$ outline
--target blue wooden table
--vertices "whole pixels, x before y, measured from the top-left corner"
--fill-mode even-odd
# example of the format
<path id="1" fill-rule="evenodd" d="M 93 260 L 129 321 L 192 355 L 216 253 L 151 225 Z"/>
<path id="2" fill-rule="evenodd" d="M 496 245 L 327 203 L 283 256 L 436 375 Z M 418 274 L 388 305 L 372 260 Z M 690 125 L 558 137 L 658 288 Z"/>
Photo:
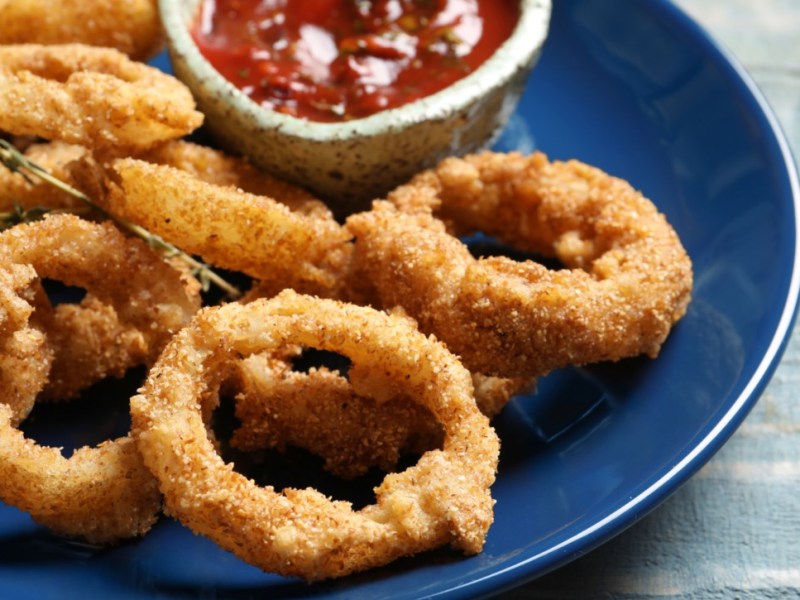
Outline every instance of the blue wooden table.
<path id="1" fill-rule="evenodd" d="M 706 598 L 721 599 L 800 598 L 800 327 L 796 329 L 779 368 L 753 412 L 725 447 L 692 479 L 657 510 L 623 534 L 578 560 L 506 595 L 502 598 Z M 766 96 L 787 135 L 796 157 L 800 155 L 800 0 L 677 0 L 677 4 L 692 16 L 739 59 Z"/>

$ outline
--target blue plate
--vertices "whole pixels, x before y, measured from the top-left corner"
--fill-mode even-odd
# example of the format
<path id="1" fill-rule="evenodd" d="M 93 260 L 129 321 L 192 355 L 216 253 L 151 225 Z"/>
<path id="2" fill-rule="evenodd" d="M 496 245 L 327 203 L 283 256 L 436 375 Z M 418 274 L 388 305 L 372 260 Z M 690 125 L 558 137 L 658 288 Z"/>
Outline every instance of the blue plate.
<path id="1" fill-rule="evenodd" d="M 798 180 L 788 147 L 761 95 L 740 68 L 687 17 L 666 1 L 612 0 L 557 0 L 549 40 L 518 111 L 498 146 L 503 149 L 542 149 L 553 158 L 576 157 L 629 180 L 658 205 L 678 231 L 695 264 L 696 290 L 686 318 L 676 327 L 657 360 L 638 359 L 553 374 L 542 381 L 538 395 L 514 400 L 495 423 L 504 443 L 496 488 L 496 519 L 482 554 L 467 559 L 443 550 L 364 574 L 314 586 L 261 573 L 166 518 L 144 539 L 105 551 L 58 540 L 12 508 L 0 506 L 0 597 L 226 598 L 301 597 L 349 598 L 480 597 L 503 591 L 574 559 L 617 534 L 658 505 L 718 450 L 753 407 L 779 360 L 793 322 L 798 295 Z"/>

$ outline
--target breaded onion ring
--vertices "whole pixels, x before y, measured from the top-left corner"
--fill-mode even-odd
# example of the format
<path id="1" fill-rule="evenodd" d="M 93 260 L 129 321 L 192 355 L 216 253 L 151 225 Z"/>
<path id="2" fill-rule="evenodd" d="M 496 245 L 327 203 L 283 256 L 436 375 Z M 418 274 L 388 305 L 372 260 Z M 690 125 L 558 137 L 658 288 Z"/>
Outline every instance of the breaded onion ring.
<path id="1" fill-rule="evenodd" d="M 50 44 L 79 43 L 114 48 L 137 60 L 142 60 L 152 57 L 163 45 L 163 34 L 156 0 L 58 0 L 0 0 L 0 14 L 2 18 L 0 29 L 0 45 L 28 43 Z"/>
<path id="2" fill-rule="evenodd" d="M 350 234 L 329 215 L 324 217 L 291 211 L 288 207 L 267 196 L 258 196 L 230 187 L 210 184 L 186 172 L 167 166 L 150 164 L 137 159 L 121 159 L 114 161 L 112 168 L 118 178 L 121 193 L 109 193 L 107 209 L 114 214 L 137 223 L 188 252 L 199 255 L 206 261 L 219 267 L 242 272 L 252 277 L 265 280 L 273 293 L 290 286 L 298 291 L 336 298 L 344 281 L 342 274 L 347 265 L 351 249 Z"/>
<path id="3" fill-rule="evenodd" d="M 294 371 L 291 360 L 257 354 L 237 363 L 228 393 L 235 394 L 235 413 L 239 423 L 230 440 L 231 447 L 248 452 L 274 448 L 282 450 L 289 446 L 302 448 L 324 459 L 324 469 L 346 479 L 363 475 L 374 466 L 386 472 L 394 469 L 404 454 L 418 454 L 442 445 L 442 427 L 427 409 L 405 396 L 378 400 L 355 391 L 364 388 L 364 382 L 349 382 L 370 373 L 353 367 L 346 376 L 324 367 L 311 369 L 307 372 Z M 473 375 L 476 404 L 491 419 L 511 397 L 532 387 L 534 383 Z"/>
<path id="4" fill-rule="evenodd" d="M 542 153 L 526 157 L 487 153 L 462 159 L 449 159 L 390 194 L 390 202 L 377 202 L 371 212 L 352 216 L 346 223 L 357 239 L 355 255 L 360 279 L 373 281 L 383 306 L 400 305 L 419 322 L 421 330 L 436 334 L 472 370 L 506 376 L 540 375 L 566 365 L 618 359 L 644 353 L 654 358 L 673 324 L 684 314 L 692 287 L 692 265 L 675 232 L 652 203 L 625 182 L 579 162 L 549 163 Z M 552 270 L 532 261 L 518 262 L 505 257 L 473 259 L 465 245 L 447 232 L 443 223 L 431 214 L 434 208 L 457 234 L 480 229 L 522 249 L 559 259 L 568 269 Z"/>
<path id="5" fill-rule="evenodd" d="M 470 375 L 442 345 L 416 331 L 407 319 L 399 319 L 371 309 L 303 296 L 287 290 L 272 300 L 203 309 L 191 325 L 178 333 L 151 371 L 141 393 L 131 401 L 133 427 L 145 462 L 159 479 L 167 511 L 189 527 L 262 569 L 313 580 L 340 576 L 387 563 L 393 559 L 449 543 L 467 553 L 479 552 L 493 517 L 489 487 L 494 482 L 499 446 L 496 435 L 473 401 Z M 392 394 L 407 394 L 430 409 L 444 429 L 443 449 L 426 452 L 415 466 L 401 473 L 388 475 L 376 490 L 377 503 L 355 512 L 348 502 L 332 501 L 314 489 L 274 491 L 271 487 L 262 488 L 234 471 L 216 452 L 203 423 L 201 401 L 230 360 L 279 349 L 295 344 L 341 353 L 371 373 L 370 390 L 377 387 Z"/>
<path id="6" fill-rule="evenodd" d="M 156 520 L 160 510 L 161 500 L 156 482 L 143 464 L 132 439 L 126 436 L 93 448 L 85 447 L 77 450 L 68 458 L 62 456 L 60 449 L 41 446 L 23 436 L 22 432 L 15 428 L 10 407 L 0 403 L 0 500 L 29 513 L 35 520 L 61 535 L 81 538 L 91 543 L 110 544 L 122 539 L 143 535 Z"/>
<path id="7" fill-rule="evenodd" d="M 68 396 L 107 375 L 121 375 L 136 363 L 153 361 L 169 338 L 189 320 L 199 307 L 199 297 L 187 292 L 182 276 L 140 240 L 125 237 L 109 223 L 95 224 L 70 215 L 51 215 L 41 221 L 15 227 L 0 234 L 0 305 L 9 306 L 3 274 L 6 269 L 29 270 L 32 275 L 86 288 L 91 293 L 80 306 L 61 305 L 51 312 L 47 303 L 27 301 L 43 324 L 47 345 L 54 354 L 49 384 L 32 389 L 44 396 Z M 103 545 L 142 534 L 152 526 L 160 510 L 161 498 L 155 480 L 143 464 L 130 435 L 90 448 L 80 448 L 67 460 L 58 449 L 39 446 L 13 427 L 19 419 L 9 406 L 0 406 L 0 499 L 31 514 L 34 519 L 61 534 Z M 38 368 L 35 357 L 18 366 L 21 372 Z M 18 276 L 27 290 L 32 285 Z"/>
<path id="8" fill-rule="evenodd" d="M 0 129 L 16 135 L 30 135 L 82 145 L 96 149 L 145 150 L 161 142 L 181 137 L 199 127 L 203 118 L 195 109 L 195 104 L 189 89 L 175 78 L 147 65 L 133 61 L 117 50 L 72 44 L 50 46 L 30 45 L 0 46 Z"/>
<path id="9" fill-rule="evenodd" d="M 88 290 L 89 294 L 79 306 L 69 305 L 57 306 L 51 316 L 42 311 L 41 318 L 48 333 L 55 356 L 48 384 L 43 393 L 48 398 L 70 398 L 92 383 L 109 376 L 120 376 L 133 365 L 153 362 L 171 336 L 186 324 L 199 307 L 199 296 L 189 292 L 183 279 L 185 274 L 176 270 L 141 240 L 124 237 L 111 223 L 96 224 L 71 215 L 48 215 L 44 220 L 14 227 L 0 234 L 0 264 L 31 265 L 40 278 L 52 279 Z"/>

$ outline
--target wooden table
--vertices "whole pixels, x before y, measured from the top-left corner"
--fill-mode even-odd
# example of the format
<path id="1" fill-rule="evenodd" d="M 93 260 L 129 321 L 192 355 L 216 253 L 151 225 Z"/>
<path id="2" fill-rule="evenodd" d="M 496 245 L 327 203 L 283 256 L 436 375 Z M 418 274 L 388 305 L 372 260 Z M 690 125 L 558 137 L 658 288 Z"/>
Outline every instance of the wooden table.
<path id="1" fill-rule="evenodd" d="M 780 366 L 752 413 L 724 448 L 694 477 L 657 510 L 630 529 L 588 555 L 517 590 L 503 595 L 503 599 L 530 598 L 704 598 L 723 599 L 800 598 L 800 327 L 796 328 Z M 677 4 L 703 25 L 741 61 L 764 93 L 785 130 L 796 157 L 800 157 L 800 0 L 676 0 Z"/>

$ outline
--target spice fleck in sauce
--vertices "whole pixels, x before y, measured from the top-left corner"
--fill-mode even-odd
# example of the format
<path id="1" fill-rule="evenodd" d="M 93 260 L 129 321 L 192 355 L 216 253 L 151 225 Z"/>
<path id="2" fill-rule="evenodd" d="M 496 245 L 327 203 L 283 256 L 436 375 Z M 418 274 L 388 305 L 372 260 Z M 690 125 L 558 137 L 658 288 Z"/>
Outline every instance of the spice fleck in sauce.
<path id="1" fill-rule="evenodd" d="M 202 0 L 192 34 L 201 52 L 220 73 L 258 103 L 279 112 L 314 121 L 332 122 L 360 118 L 433 94 L 467 75 L 478 67 L 510 36 L 519 16 L 518 1 L 507 0 Z"/>

